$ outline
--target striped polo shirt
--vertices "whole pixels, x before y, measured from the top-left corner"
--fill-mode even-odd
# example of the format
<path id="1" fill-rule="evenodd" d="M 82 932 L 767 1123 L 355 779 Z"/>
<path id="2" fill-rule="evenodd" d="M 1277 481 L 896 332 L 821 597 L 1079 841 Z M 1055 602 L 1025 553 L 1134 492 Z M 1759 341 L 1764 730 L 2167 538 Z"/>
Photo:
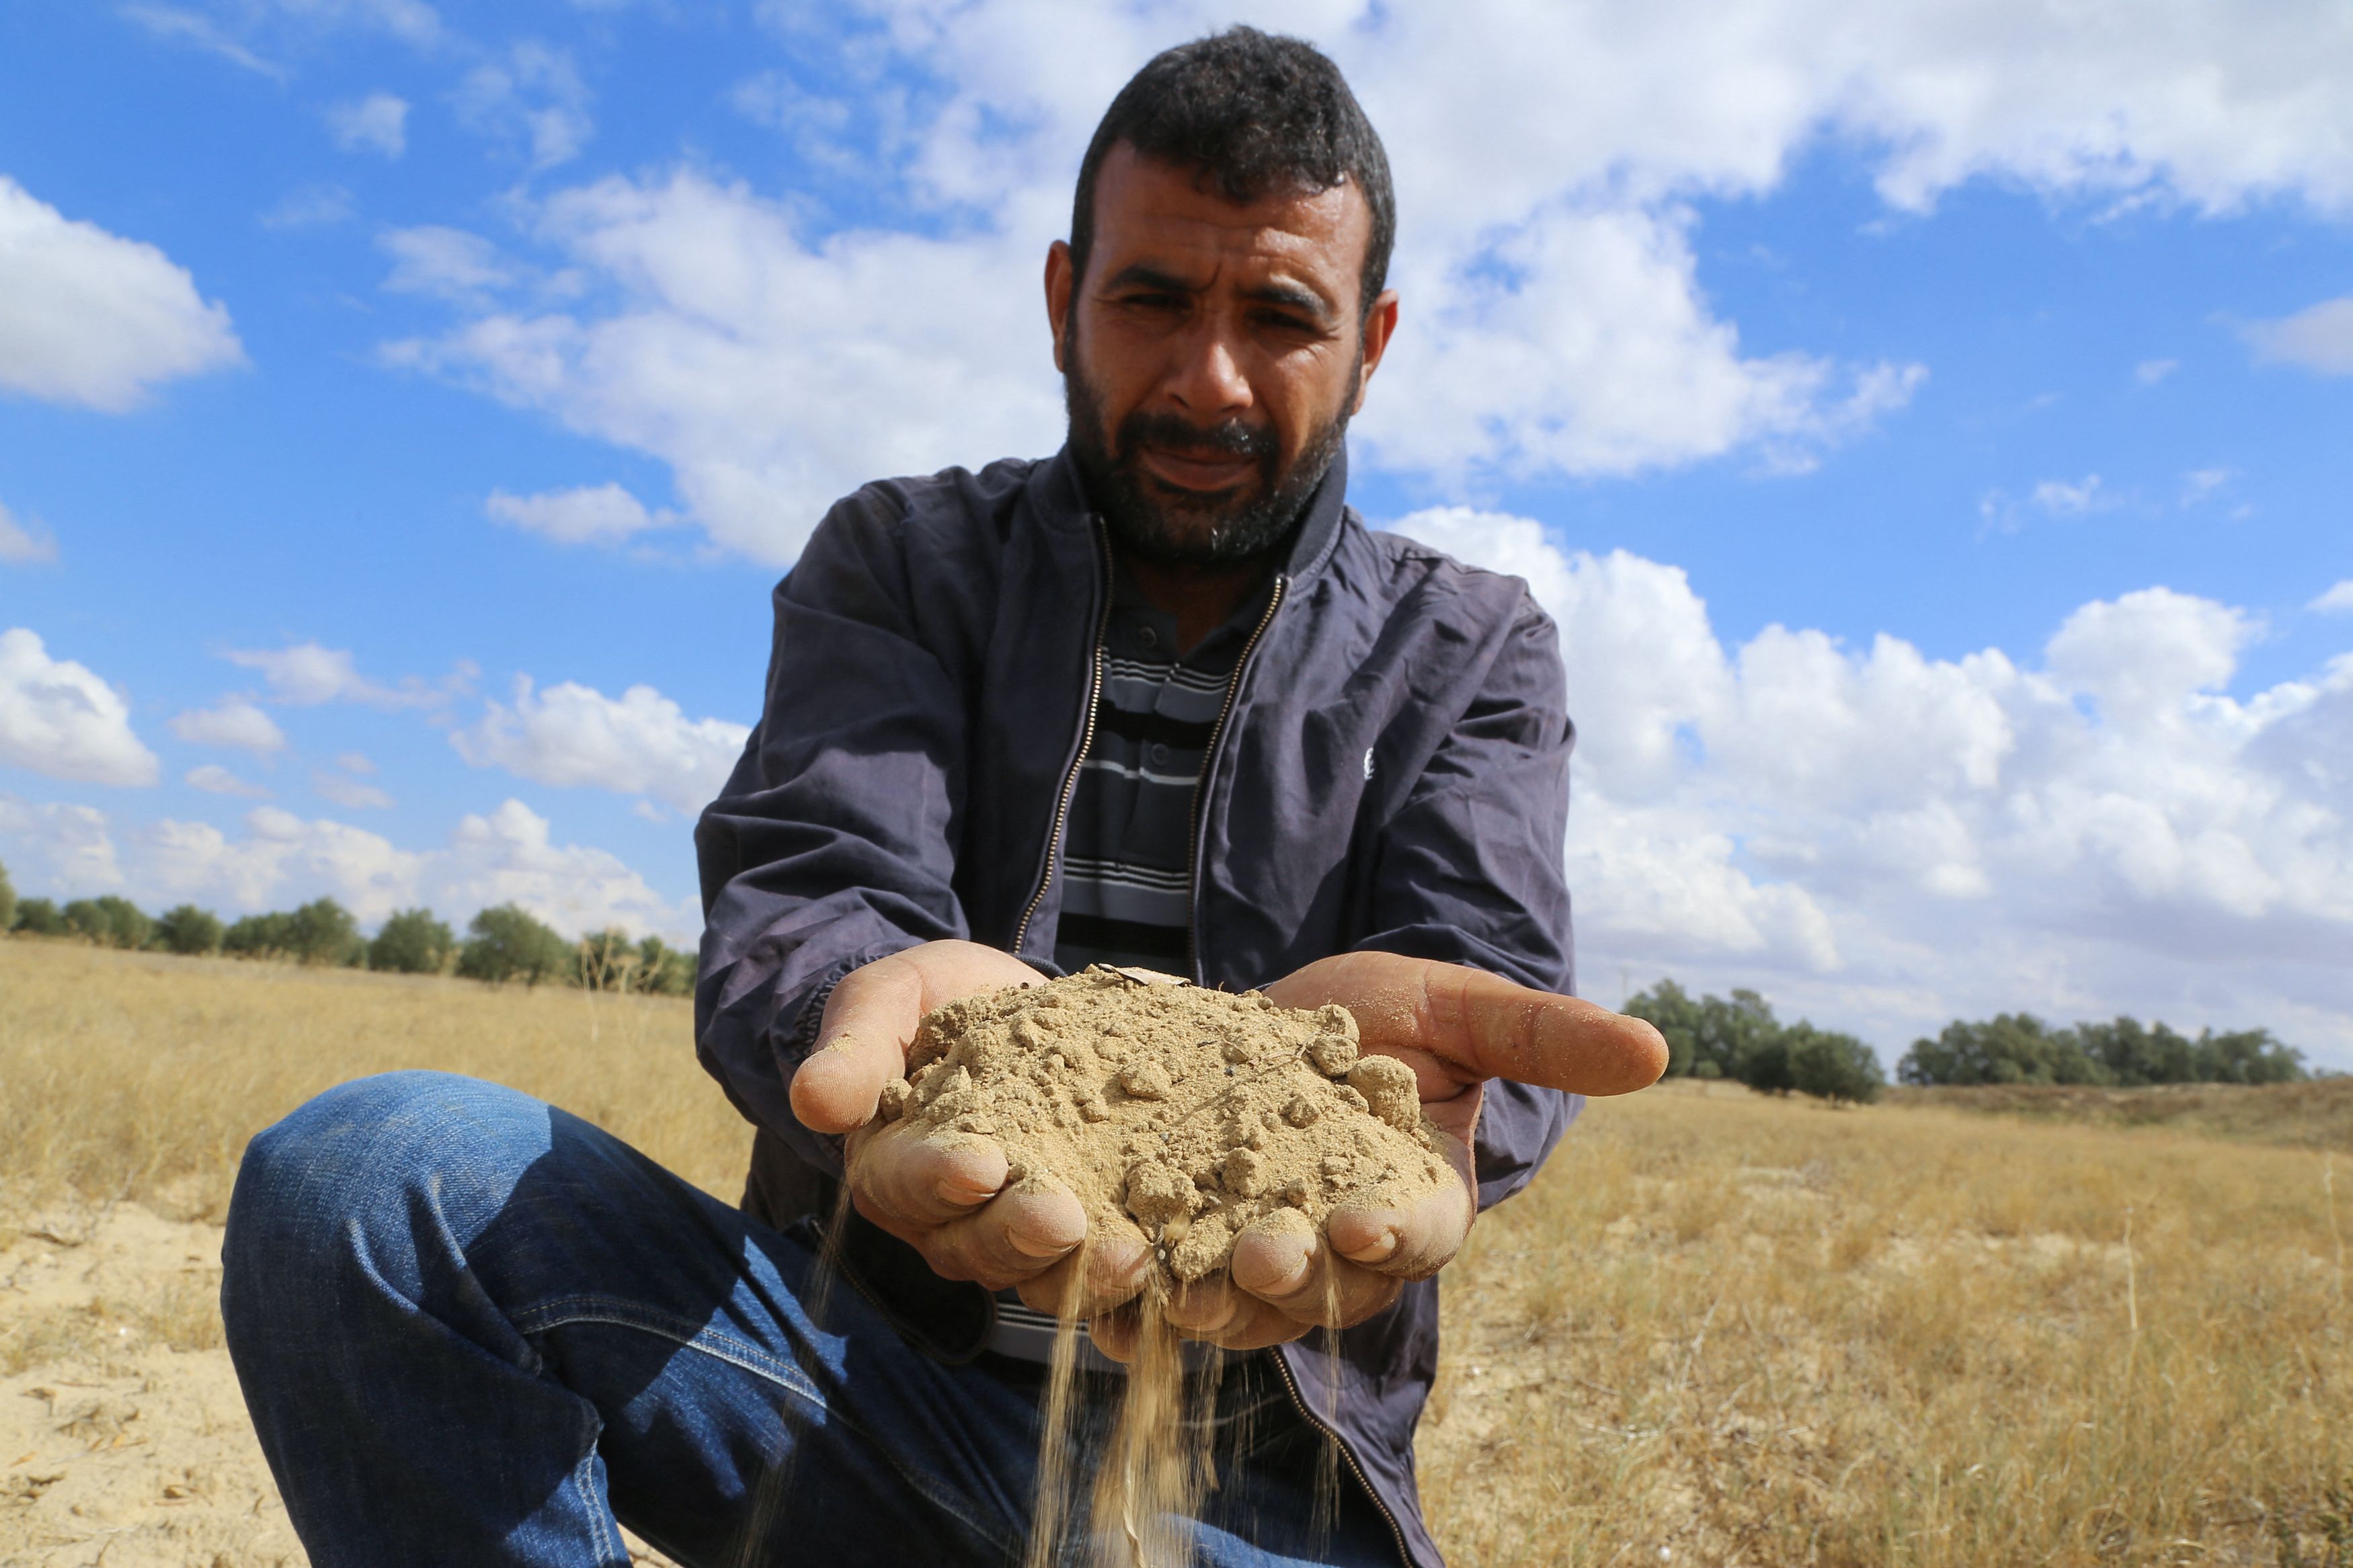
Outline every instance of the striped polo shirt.
<path id="1" fill-rule="evenodd" d="M 1092 742 L 1080 765 L 1063 845 L 1061 911 L 1054 958 L 1067 973 L 1100 963 L 1187 973 L 1190 966 L 1192 814 L 1195 791 L 1238 664 L 1264 613 L 1272 582 L 1246 597 L 1232 617 L 1179 656 L 1175 617 L 1147 601 L 1123 568 L 1115 568 Z"/>

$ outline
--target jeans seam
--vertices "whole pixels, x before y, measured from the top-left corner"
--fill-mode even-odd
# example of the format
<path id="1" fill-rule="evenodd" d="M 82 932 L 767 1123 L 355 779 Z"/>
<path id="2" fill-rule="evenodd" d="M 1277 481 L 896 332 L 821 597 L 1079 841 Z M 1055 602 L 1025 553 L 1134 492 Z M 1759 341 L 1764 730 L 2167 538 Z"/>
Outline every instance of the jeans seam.
<path id="1" fill-rule="evenodd" d="M 633 1303 L 599 1296 L 575 1296 L 544 1302 L 514 1315 L 511 1321 L 527 1337 L 577 1323 L 598 1323 L 649 1332 L 761 1376 L 815 1405 L 827 1418 L 857 1434 L 919 1493 L 997 1550 L 1009 1551 L 1019 1545 L 1018 1539 L 1001 1536 L 957 1505 L 958 1500 L 932 1486 L 928 1476 L 899 1461 L 892 1448 L 863 1426 L 834 1409 L 800 1369 L 745 1342 Z"/>

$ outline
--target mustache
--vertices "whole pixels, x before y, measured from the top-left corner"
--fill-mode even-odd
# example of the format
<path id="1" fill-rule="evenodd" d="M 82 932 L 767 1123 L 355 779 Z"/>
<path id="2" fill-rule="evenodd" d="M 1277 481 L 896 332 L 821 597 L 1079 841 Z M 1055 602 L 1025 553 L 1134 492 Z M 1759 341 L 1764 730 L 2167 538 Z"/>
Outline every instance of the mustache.
<path id="1" fill-rule="evenodd" d="M 1279 455 L 1279 443 L 1271 427 L 1253 425 L 1239 419 L 1225 420 L 1208 426 L 1198 426 L 1172 413 L 1136 411 L 1121 422 L 1118 434 L 1122 456 L 1132 456 L 1139 447 L 1147 446 L 1184 456 L 1219 458 L 1243 458 L 1262 462 Z"/>

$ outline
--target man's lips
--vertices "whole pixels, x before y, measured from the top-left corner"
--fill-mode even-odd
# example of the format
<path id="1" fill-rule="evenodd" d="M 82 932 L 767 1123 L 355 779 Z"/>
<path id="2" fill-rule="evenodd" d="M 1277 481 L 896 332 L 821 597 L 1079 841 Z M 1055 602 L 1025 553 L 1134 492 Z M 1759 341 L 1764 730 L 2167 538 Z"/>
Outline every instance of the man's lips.
<path id="1" fill-rule="evenodd" d="M 1138 454 L 1141 465 L 1155 479 L 1173 487 L 1192 491 L 1211 492 L 1230 489 L 1255 477 L 1259 466 L 1250 456 L 1209 452 L 1187 452 L 1163 447 L 1145 446 Z"/>

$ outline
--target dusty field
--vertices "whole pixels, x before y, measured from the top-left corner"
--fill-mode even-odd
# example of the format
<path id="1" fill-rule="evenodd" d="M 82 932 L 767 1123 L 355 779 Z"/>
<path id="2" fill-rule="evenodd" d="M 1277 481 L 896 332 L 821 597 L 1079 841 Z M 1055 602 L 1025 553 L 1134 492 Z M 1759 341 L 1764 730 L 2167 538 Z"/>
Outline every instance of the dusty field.
<path id="1" fill-rule="evenodd" d="M 1536 1186 L 1483 1223 L 1449 1277 L 1447 1363 L 1420 1446 L 1426 1491 L 1440 1537 L 1457 1564 L 2273 1563 L 2272 1510 L 2316 1531 L 2324 1486 L 2353 1471 L 2352 1159 L 2336 1158 L 2333 1229 L 2321 1152 L 2225 1142 L 2169 1131 L 2021 1121 L 1915 1105 L 1841 1111 L 1674 1085 L 1594 1110 Z M 715 1192 L 733 1193 L 748 1140 L 691 1059 L 685 1005 L 121 954 L 21 941 L 0 945 L 0 1563 L 4 1565 L 301 1563 L 247 1428 L 215 1321 L 219 1208 L 249 1131 L 331 1082 L 394 1066 L 439 1066 L 512 1082 L 601 1121 Z"/>
<path id="2" fill-rule="evenodd" d="M 2010 1116 L 2169 1130 L 2242 1142 L 2331 1151 L 2353 1157 L 2353 1075 L 2302 1082 L 2253 1087 L 2191 1084 L 2128 1089 L 2029 1085 L 1925 1089 L 1896 1088 L 1888 1091 L 1889 1103 L 1898 1106 L 1967 1110 Z"/>

